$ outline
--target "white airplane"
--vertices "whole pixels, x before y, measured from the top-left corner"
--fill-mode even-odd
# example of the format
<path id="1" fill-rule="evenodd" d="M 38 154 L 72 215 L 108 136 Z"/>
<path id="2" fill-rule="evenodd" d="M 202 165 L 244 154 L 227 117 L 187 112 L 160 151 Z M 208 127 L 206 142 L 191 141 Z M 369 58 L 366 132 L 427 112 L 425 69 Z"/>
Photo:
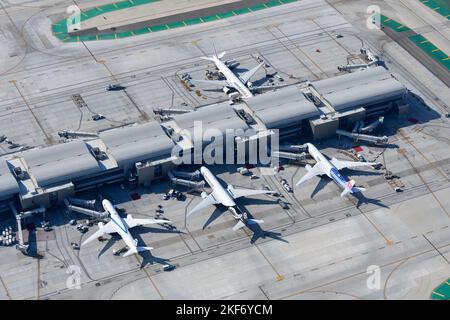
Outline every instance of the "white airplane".
<path id="1" fill-rule="evenodd" d="M 150 247 L 141 247 L 137 246 L 138 239 L 133 239 L 129 231 L 133 227 L 149 224 L 164 223 L 171 223 L 167 220 L 149 219 L 135 219 L 130 214 L 125 218 L 121 218 L 112 204 L 109 200 L 103 199 L 102 204 L 105 211 L 109 213 L 110 221 L 104 225 L 101 221 L 98 224 L 99 230 L 97 231 L 82 243 L 82 246 L 106 234 L 118 233 L 122 238 L 129 249 L 122 257 L 126 257 L 132 254 L 153 249 Z"/>
<path id="2" fill-rule="evenodd" d="M 334 158 L 330 161 L 313 145 L 307 142 L 308 152 L 316 161 L 316 164 L 312 167 L 309 165 L 306 166 L 307 174 L 301 178 L 301 180 L 296 184 L 297 186 L 301 184 L 315 176 L 326 175 L 334 181 L 339 187 L 343 189 L 341 196 L 342 197 L 351 193 L 366 191 L 362 188 L 354 187 L 356 181 L 352 180 L 348 181 L 338 171 L 344 168 L 349 168 L 363 166 L 370 166 L 375 165 L 378 163 L 362 162 L 344 161 Z"/>
<path id="3" fill-rule="evenodd" d="M 226 189 L 225 189 L 211 172 L 208 168 L 202 166 L 200 169 L 202 175 L 213 191 L 209 194 L 202 192 L 202 196 L 203 200 L 188 213 L 187 216 L 199 211 L 211 205 L 222 205 L 228 209 L 232 213 L 233 217 L 239 221 L 233 228 L 233 230 L 238 230 L 247 224 L 245 223 L 254 224 L 260 224 L 264 222 L 263 220 L 247 219 L 245 214 L 241 213 L 238 213 L 239 210 L 234 200 L 235 199 L 252 195 L 273 193 L 273 191 L 266 190 L 238 189 L 229 184 Z"/>
<path id="4" fill-rule="evenodd" d="M 211 61 L 215 64 L 218 69 L 227 80 L 196 80 L 192 79 L 191 82 L 206 83 L 216 85 L 222 87 L 224 91 L 227 95 L 231 88 L 233 88 L 238 92 L 242 98 L 249 98 L 253 96 L 252 92 L 250 91 L 249 87 L 251 87 L 250 79 L 264 63 L 264 61 L 252 69 L 240 75 L 236 75 L 221 59 L 226 53 L 225 51 L 217 54 L 214 47 L 215 54 L 211 57 L 201 57 L 201 59 Z"/>

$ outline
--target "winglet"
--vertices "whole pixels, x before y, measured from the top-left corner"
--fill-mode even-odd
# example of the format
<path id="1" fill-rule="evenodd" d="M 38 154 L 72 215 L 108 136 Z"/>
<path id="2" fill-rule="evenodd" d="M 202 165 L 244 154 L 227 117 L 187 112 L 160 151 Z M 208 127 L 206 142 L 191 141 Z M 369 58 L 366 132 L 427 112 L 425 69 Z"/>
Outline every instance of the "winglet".
<path id="1" fill-rule="evenodd" d="M 127 257 L 128 256 L 136 253 L 145 251 L 149 251 L 153 249 L 152 247 L 136 247 L 128 250 L 123 256 L 123 257 Z"/>

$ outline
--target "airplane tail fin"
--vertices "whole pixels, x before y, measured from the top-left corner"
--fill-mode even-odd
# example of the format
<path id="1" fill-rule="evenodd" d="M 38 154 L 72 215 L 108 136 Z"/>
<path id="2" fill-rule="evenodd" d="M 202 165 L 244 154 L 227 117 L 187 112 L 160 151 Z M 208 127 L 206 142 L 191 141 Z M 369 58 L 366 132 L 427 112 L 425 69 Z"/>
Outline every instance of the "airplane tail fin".
<path id="1" fill-rule="evenodd" d="M 136 247 L 129 249 L 123 256 L 123 257 L 127 257 L 128 256 L 136 253 L 145 251 L 149 251 L 153 249 L 152 247 Z"/>
<path id="2" fill-rule="evenodd" d="M 219 53 L 220 54 L 214 53 L 215 54 L 211 57 L 204 56 L 200 57 L 200 59 L 209 61 L 214 62 L 215 62 L 215 58 L 222 59 L 226 53 L 224 50 L 223 52 Z"/>
<path id="3" fill-rule="evenodd" d="M 246 225 L 242 220 L 238 220 L 240 221 L 233 227 L 233 231 L 236 231 L 240 229 Z M 262 220 L 251 219 L 247 219 L 246 222 L 249 224 L 261 224 L 265 222 Z"/>
<path id="4" fill-rule="evenodd" d="M 214 58 L 210 57 L 202 56 L 204 57 L 200 57 L 200 59 L 214 62 Z"/>
<path id="5" fill-rule="evenodd" d="M 349 194 L 350 193 L 352 193 L 352 189 L 354 188 L 355 182 L 354 180 L 351 180 L 347 182 L 347 185 L 343 192 L 341 193 L 341 197 L 343 197 Z"/>
<path id="6" fill-rule="evenodd" d="M 227 53 L 224 51 L 218 54 L 215 46 L 215 43 L 213 42 L 214 55 L 216 57 L 219 59 L 223 58 L 223 56 Z"/>

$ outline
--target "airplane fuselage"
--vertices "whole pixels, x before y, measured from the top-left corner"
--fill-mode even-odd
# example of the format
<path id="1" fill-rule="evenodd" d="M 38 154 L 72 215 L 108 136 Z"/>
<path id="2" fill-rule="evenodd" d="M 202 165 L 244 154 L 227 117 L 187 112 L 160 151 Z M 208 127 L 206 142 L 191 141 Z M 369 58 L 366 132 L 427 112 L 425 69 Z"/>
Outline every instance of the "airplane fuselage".
<path id="1" fill-rule="evenodd" d="M 133 239 L 129 231 L 129 229 L 125 222 L 121 219 L 118 213 L 110 201 L 106 199 L 102 200 L 102 205 L 105 211 L 109 213 L 111 221 L 115 224 L 117 228 L 116 227 L 117 232 L 122 238 L 126 245 L 131 249 L 131 248 L 135 248 L 137 245 Z"/>
<path id="2" fill-rule="evenodd" d="M 329 178 L 331 178 L 341 189 L 351 191 L 353 187 L 350 181 L 348 181 L 330 161 L 313 145 L 307 142 L 308 149 L 308 153 L 314 158 L 316 162 L 321 164 L 323 170 Z"/>
<path id="3" fill-rule="evenodd" d="M 200 171 L 205 180 L 208 184 L 214 191 L 214 196 L 218 202 L 219 202 L 223 205 L 228 208 L 233 207 L 233 209 L 236 205 L 236 204 L 234 200 L 230 195 L 229 193 L 221 184 L 211 172 L 208 168 L 201 166 Z"/>
<path id="4" fill-rule="evenodd" d="M 235 73 L 230 70 L 228 66 L 218 58 L 214 56 L 214 62 L 216 66 L 226 79 L 230 86 L 231 86 L 237 90 L 240 94 L 242 98 L 249 98 L 254 96 L 251 92 L 243 82 L 237 77 Z"/>

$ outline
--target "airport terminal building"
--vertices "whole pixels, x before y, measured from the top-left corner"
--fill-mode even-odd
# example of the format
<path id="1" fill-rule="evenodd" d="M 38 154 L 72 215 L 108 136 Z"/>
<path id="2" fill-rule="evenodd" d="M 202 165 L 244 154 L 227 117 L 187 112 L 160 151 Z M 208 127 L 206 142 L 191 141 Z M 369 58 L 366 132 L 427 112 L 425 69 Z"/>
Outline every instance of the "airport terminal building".
<path id="1" fill-rule="evenodd" d="M 304 86 L 290 86 L 256 96 L 233 106 L 227 102 L 206 106 L 191 112 L 174 116 L 171 120 L 160 123 L 156 121 L 130 126 L 117 128 L 98 133 L 98 137 L 87 140 L 72 140 L 61 144 L 25 151 L 0 158 L 0 203 L 4 211 L 13 203 L 19 211 L 24 211 L 61 204 L 66 197 L 73 196 L 77 192 L 109 183 L 123 181 L 136 185 L 149 185 L 154 180 L 165 177 L 168 171 L 176 166 L 173 152 L 175 145 L 188 154 L 196 144 L 206 145 L 208 139 L 194 135 L 194 122 L 201 121 L 203 130 L 210 129 L 220 130 L 224 135 L 227 129 L 239 130 L 245 132 L 251 129 L 260 136 L 271 136 L 273 129 L 279 129 L 280 138 L 301 134 L 307 135 L 316 140 L 334 136 L 338 128 L 347 129 L 353 126 L 355 122 L 385 113 L 390 110 L 395 110 L 401 113 L 408 109 L 405 98 L 408 92 L 407 88 L 383 67 L 374 67 L 366 70 L 308 83 Z M 242 144 L 251 137 L 245 135 L 237 138 Z"/>

